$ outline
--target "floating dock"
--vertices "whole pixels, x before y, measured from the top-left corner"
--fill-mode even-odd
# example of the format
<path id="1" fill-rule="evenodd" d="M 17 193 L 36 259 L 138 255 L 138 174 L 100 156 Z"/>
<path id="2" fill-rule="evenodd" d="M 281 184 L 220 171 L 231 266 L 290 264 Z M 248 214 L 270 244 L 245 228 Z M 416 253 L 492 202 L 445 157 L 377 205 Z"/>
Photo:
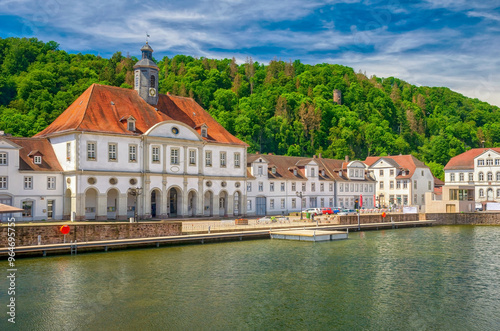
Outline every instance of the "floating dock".
<path id="1" fill-rule="evenodd" d="M 327 241 L 347 239 L 348 237 L 348 232 L 344 231 L 313 230 L 309 229 L 305 229 L 301 230 L 293 230 L 283 231 L 285 230 L 277 231 L 271 231 L 270 234 L 272 239 L 284 239 L 288 240 L 311 241 Z"/>

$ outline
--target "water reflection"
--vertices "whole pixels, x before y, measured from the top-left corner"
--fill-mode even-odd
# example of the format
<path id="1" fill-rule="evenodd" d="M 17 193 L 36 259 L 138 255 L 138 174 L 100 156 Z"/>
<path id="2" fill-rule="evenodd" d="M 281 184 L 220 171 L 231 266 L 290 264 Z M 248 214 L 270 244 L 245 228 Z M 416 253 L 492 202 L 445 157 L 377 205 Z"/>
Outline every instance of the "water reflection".
<path id="1" fill-rule="evenodd" d="M 500 323 L 500 295 L 497 283 L 499 272 L 500 227 L 478 227 L 454 226 L 351 233 L 348 241 L 317 243 L 269 240 L 98 253 L 19 260 L 18 329 L 55 330 L 166 330 L 209 329 L 225 330 L 244 329 L 339 329 L 343 330 L 362 329 L 418 330 L 435 329 L 497 330 Z M 5 293 L 0 293 L 2 303 L 6 301 Z"/>

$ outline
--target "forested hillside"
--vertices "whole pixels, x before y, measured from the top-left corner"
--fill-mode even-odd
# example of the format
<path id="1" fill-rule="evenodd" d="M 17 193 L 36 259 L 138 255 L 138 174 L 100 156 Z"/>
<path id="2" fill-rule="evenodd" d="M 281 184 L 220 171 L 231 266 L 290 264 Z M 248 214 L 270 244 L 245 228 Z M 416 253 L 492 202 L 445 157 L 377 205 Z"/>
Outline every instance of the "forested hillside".
<path id="1" fill-rule="evenodd" d="M 500 113 L 499 108 L 441 87 L 418 87 L 393 77 L 386 78 L 368 77 L 342 65 L 330 64 L 306 65 L 297 60 L 290 62 L 275 59 L 266 65 L 247 59 L 246 63 L 238 64 L 232 59 L 219 60 L 179 55 L 157 61 L 160 71 L 160 92 L 192 97 L 206 109 L 232 133 L 250 145 L 249 151 L 270 152 L 289 155 L 309 155 L 321 153 L 326 157 L 343 158 L 348 155 L 352 158 L 364 159 L 368 155 L 406 154 L 410 153 L 429 164 L 437 176 L 448 159 L 472 147 L 500 146 Z M 133 83 L 132 68 L 138 58 L 123 56 L 119 51 L 109 59 L 87 54 L 71 54 L 59 49 L 56 42 L 45 43 L 36 39 L 0 38 L 0 129 L 17 136 L 31 136 L 46 127 L 92 83 L 97 83 L 131 88 Z M 333 102 L 332 92 L 336 88 L 342 92 L 342 106 Z"/>

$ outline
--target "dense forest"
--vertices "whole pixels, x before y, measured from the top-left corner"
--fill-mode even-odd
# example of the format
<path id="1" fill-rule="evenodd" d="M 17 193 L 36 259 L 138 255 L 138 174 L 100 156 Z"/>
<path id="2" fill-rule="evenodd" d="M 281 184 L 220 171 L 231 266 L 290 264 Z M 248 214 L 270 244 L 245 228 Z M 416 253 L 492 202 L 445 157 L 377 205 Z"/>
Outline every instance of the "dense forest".
<path id="1" fill-rule="evenodd" d="M 159 93 L 171 92 L 176 95 L 192 97 L 229 131 L 250 145 L 249 151 L 287 155 L 306 156 L 321 153 L 324 157 L 343 158 L 347 155 L 359 159 L 372 155 L 412 154 L 430 166 L 436 176 L 442 177 L 442 168 L 450 158 L 473 147 L 500 147 L 500 112 L 498 107 L 467 97 L 443 87 L 418 87 L 396 78 L 369 77 L 346 66 L 325 63 L 313 65 L 275 59 L 266 65 L 247 58 L 245 63 L 237 64 L 234 58 L 220 60 L 177 55 L 172 58 L 165 57 L 157 63 L 160 70 Z M 116 52 L 110 59 L 88 54 L 71 54 L 59 49 L 59 45 L 52 41 L 45 43 L 34 38 L 0 38 L 0 129 L 15 136 L 31 136 L 42 130 L 62 112 L 84 91 L 93 83 L 133 88 L 133 66 L 138 59 Z M 335 88 L 342 92 L 342 104 L 334 103 L 332 93 Z"/>

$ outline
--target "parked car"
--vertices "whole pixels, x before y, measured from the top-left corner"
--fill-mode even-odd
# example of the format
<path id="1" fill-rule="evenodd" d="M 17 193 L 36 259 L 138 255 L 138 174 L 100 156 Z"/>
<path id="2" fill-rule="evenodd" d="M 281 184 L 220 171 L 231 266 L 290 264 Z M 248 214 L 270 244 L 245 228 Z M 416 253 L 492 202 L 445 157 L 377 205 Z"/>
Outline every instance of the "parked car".
<path id="1" fill-rule="evenodd" d="M 338 215 L 355 215 L 356 213 L 357 212 L 353 209 L 343 209 L 342 211 L 338 212 Z"/>
<path id="2" fill-rule="evenodd" d="M 318 208 L 309 208 L 304 210 L 303 209 L 302 213 L 309 213 L 311 215 L 321 215 L 322 213 L 322 211 Z"/>
<path id="3" fill-rule="evenodd" d="M 322 215 L 323 214 L 329 214 L 327 215 L 333 214 L 333 212 L 332 208 L 326 207 L 325 208 L 321 208 Z"/>
<path id="4" fill-rule="evenodd" d="M 343 208 L 339 207 L 333 207 L 332 210 L 334 214 L 336 214 L 340 212 Z"/>

